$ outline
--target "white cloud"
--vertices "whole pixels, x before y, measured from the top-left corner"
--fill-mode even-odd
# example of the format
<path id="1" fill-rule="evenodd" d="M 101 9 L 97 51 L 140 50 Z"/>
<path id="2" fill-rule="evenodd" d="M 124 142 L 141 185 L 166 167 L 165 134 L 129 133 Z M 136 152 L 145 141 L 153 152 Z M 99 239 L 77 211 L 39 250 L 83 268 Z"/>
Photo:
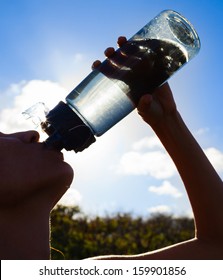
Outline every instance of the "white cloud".
<path id="1" fill-rule="evenodd" d="M 20 93 L 19 95 L 15 97 L 15 101 L 14 103 L 15 107 L 24 108 L 24 106 L 31 106 L 35 103 L 39 102 L 40 101 L 46 103 L 46 105 L 50 108 L 54 107 L 60 100 L 65 98 L 66 94 L 66 89 L 62 87 L 57 83 L 47 80 L 46 81 L 40 80 L 32 80 L 21 86 L 20 89 Z"/>
<path id="2" fill-rule="evenodd" d="M 118 165 L 117 169 L 118 173 L 122 174 L 131 175 L 149 175 L 157 179 L 164 179 L 172 177 L 176 173 L 176 169 L 172 161 L 169 156 L 160 143 L 154 136 L 150 137 L 147 137 L 141 140 L 140 140 L 133 144 L 133 150 L 126 153 L 122 156 Z M 147 148 L 147 151 L 143 151 L 144 148 Z"/>
<path id="3" fill-rule="evenodd" d="M 176 168 L 170 157 L 164 148 L 159 140 L 155 135 L 150 137 L 146 137 L 134 143 L 131 150 L 122 155 L 117 166 L 117 171 L 119 174 L 130 175 L 148 175 L 157 179 L 167 179 L 172 177 L 177 174 Z M 214 147 L 211 147 L 204 150 L 205 153 L 210 161 L 213 165 L 217 172 L 223 172 L 223 152 Z M 207 132 L 209 129 L 204 129 L 199 133 Z"/>
<path id="4" fill-rule="evenodd" d="M 162 214 L 170 214 L 171 212 L 171 208 L 169 206 L 165 205 L 160 205 L 156 206 L 148 208 L 148 212 L 151 214 L 161 213 Z"/>
<path id="5" fill-rule="evenodd" d="M 210 130 L 208 127 L 203 127 L 205 128 L 201 128 L 196 131 L 195 132 L 196 135 L 198 136 L 202 136 L 208 133 Z"/>
<path id="6" fill-rule="evenodd" d="M 223 172 L 223 152 L 222 152 L 219 150 L 213 147 L 211 147 L 204 150 L 204 151 L 206 155 L 209 159 L 210 161 L 213 165 L 217 172 Z"/>
<path id="7" fill-rule="evenodd" d="M 152 151 L 144 153 L 134 152 L 128 152 L 122 156 L 119 165 L 118 172 L 121 173 L 128 175 L 149 175 L 157 179 L 163 179 L 172 177 L 175 174 L 176 170 L 172 162 L 166 153 L 162 151 L 158 150 L 156 151 Z"/>
<path id="8" fill-rule="evenodd" d="M 158 195 L 169 195 L 176 198 L 182 197 L 184 195 L 181 192 L 168 181 L 163 181 L 163 183 L 159 186 L 150 186 L 148 189 L 149 191 L 154 193 Z"/>
<path id="9" fill-rule="evenodd" d="M 150 136 L 152 137 L 145 137 L 138 141 L 133 144 L 132 146 L 134 150 L 139 151 L 139 150 L 141 151 L 146 148 L 149 149 L 158 148 L 162 148 L 162 145 L 159 139 L 155 136 Z"/>
<path id="10" fill-rule="evenodd" d="M 3 93 L 1 94 L 5 97 L 5 108 L 1 110 L 0 115 L 0 123 L 1 131 L 8 133 L 29 129 L 35 129 L 34 125 L 25 120 L 23 116 L 22 117 L 22 112 L 31 106 L 40 101 L 45 103 L 49 109 L 54 107 L 59 101 L 64 99 L 66 95 L 66 90 L 58 84 L 50 81 L 32 80 L 28 82 L 22 81 L 21 83 L 10 85 L 5 94 Z M 7 103 L 9 107 L 6 107 Z"/>
<path id="11" fill-rule="evenodd" d="M 67 192 L 65 194 L 60 200 L 58 203 L 59 204 L 61 204 L 67 206 L 72 206 L 79 205 L 81 203 L 82 199 L 82 194 L 81 196 L 80 192 L 73 188 L 69 188 Z"/>

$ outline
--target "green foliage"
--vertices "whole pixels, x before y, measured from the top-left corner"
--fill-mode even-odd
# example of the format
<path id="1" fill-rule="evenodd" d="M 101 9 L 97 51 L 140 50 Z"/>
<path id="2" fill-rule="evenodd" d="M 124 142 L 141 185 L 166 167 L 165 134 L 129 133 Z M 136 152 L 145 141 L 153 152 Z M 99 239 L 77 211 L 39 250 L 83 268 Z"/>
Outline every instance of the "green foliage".
<path id="1" fill-rule="evenodd" d="M 51 213 L 51 243 L 52 247 L 58 250 L 51 249 L 52 259 L 82 259 L 93 256 L 112 254 L 137 254 L 153 250 L 192 238 L 194 235 L 194 224 L 193 220 L 185 217 L 178 218 L 174 218 L 170 216 L 162 215 L 158 215 L 145 219 L 140 217 L 134 218 L 129 214 L 118 214 L 115 216 L 97 217 L 89 219 L 86 215 L 83 215 L 78 207 L 67 207 L 58 205 Z"/>

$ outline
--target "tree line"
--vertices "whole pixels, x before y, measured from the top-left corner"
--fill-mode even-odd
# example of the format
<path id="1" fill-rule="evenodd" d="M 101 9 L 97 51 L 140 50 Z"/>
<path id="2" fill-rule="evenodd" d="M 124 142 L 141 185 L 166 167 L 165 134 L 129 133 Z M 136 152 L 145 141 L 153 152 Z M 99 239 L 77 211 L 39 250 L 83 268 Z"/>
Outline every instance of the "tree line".
<path id="1" fill-rule="evenodd" d="M 118 213 L 112 216 L 108 215 L 104 217 L 98 216 L 91 218 L 81 212 L 80 208 L 76 206 L 70 207 L 59 205 L 51 212 L 51 259 L 70 259 L 77 260 L 99 255 L 116 254 L 137 254 L 157 249 L 183 241 L 187 240 L 194 237 L 194 220 L 187 217 L 174 217 L 167 215 L 160 214 L 148 217 L 147 219 L 140 217 L 134 217 L 128 213 Z"/>

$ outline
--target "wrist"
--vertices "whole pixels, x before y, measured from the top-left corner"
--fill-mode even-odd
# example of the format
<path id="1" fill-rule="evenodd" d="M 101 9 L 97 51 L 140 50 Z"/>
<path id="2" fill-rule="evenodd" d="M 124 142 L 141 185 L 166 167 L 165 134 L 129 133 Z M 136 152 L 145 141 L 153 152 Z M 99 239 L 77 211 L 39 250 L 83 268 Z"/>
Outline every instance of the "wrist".
<path id="1" fill-rule="evenodd" d="M 154 131 L 171 157 L 175 162 L 175 165 L 179 154 L 181 155 L 181 160 L 182 162 L 182 158 L 188 158 L 185 154 L 189 153 L 190 155 L 191 151 L 191 145 L 195 145 L 194 143 L 196 142 L 183 120 L 179 112 L 177 110 L 170 114 L 157 123 L 152 127 Z"/>
<path id="2" fill-rule="evenodd" d="M 150 124 L 152 128 L 159 138 L 162 137 L 167 134 L 169 136 L 173 134 L 184 126 L 186 126 L 185 125 L 181 117 L 179 112 L 176 110 L 174 110 L 174 111 L 160 119 L 160 120 L 151 124 Z"/>

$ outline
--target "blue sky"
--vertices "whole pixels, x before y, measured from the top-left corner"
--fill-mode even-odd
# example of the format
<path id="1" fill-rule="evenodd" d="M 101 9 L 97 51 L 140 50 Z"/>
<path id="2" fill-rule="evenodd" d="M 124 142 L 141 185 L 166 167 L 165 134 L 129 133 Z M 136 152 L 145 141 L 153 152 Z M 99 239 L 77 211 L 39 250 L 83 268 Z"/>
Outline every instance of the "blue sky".
<path id="1" fill-rule="evenodd" d="M 223 74 L 222 70 L 223 60 L 222 52 L 223 38 L 223 2 L 219 0 L 205 1 L 142 1 L 110 1 L 48 0 L 0 0 L 0 131 L 11 132 L 34 128 L 23 119 L 20 112 L 39 101 L 43 101 L 51 108 L 61 100 L 89 73 L 92 62 L 97 59 L 103 60 L 103 50 L 110 45 L 116 47 L 117 36 L 123 35 L 129 38 L 161 11 L 165 9 L 172 9 L 178 11 L 190 20 L 199 34 L 201 41 L 201 51 L 191 62 L 174 76 L 169 82 L 179 109 L 186 123 L 223 178 L 223 129 L 222 125 L 223 115 L 222 111 L 223 99 L 222 86 Z M 150 128 L 133 112 L 121 122 L 97 140 L 97 142 L 84 152 L 77 154 L 70 152 L 65 154 L 66 160 L 74 167 L 75 179 L 68 193 L 63 199 L 63 203 L 78 204 L 88 214 L 101 214 L 120 212 L 127 212 L 145 216 L 158 211 L 178 215 L 191 215 L 191 209 L 181 180 L 170 159 Z"/>

